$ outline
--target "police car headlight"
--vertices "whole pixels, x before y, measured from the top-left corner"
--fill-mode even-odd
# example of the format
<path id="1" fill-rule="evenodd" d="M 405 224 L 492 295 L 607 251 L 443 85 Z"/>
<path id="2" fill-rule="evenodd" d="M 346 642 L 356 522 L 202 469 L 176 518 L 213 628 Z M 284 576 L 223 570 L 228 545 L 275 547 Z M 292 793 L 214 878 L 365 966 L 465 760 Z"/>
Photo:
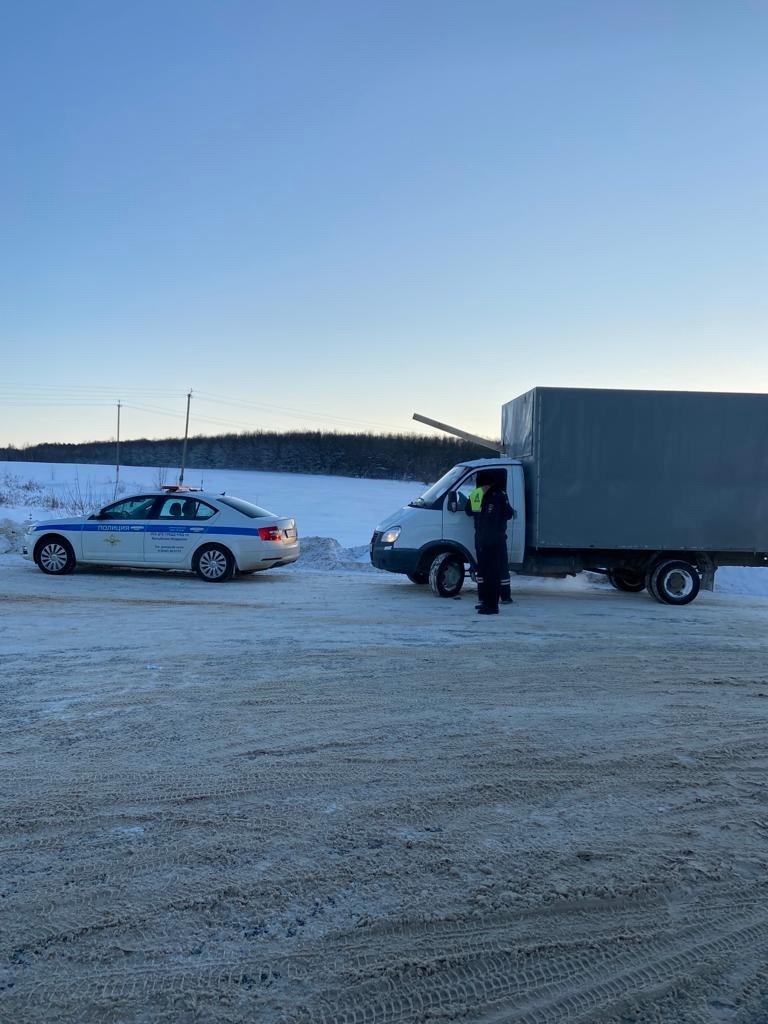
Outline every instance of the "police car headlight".
<path id="1" fill-rule="evenodd" d="M 397 526 L 384 532 L 381 536 L 380 540 L 382 544 L 394 544 L 401 532 L 401 527 Z"/>

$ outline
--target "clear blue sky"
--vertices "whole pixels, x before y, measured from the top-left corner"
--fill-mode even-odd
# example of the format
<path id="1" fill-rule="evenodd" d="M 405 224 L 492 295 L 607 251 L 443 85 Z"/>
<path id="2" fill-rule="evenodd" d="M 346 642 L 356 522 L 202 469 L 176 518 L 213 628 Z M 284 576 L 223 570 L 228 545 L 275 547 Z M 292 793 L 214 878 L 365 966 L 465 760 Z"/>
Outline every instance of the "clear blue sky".
<path id="1" fill-rule="evenodd" d="M 536 385 L 768 391 L 767 295 L 768 197 L 768 9 L 762 0 L 542 0 L 534 2 L 289 2 L 226 0 L 16 0 L 0 7 L 0 104 L 2 108 L 0 330 L 0 445 L 114 437 L 117 400 L 122 400 L 122 437 L 182 434 L 186 391 L 193 389 L 191 433 L 263 429 L 412 430 L 415 410 L 486 435 L 498 435 L 501 403 Z"/>

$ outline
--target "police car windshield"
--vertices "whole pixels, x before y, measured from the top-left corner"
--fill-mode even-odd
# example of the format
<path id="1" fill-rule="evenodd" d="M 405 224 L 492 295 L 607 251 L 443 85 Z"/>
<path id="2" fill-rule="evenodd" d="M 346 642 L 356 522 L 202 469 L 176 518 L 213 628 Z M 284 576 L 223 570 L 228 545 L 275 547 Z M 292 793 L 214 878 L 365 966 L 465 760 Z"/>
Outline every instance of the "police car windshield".
<path id="1" fill-rule="evenodd" d="M 242 499 L 224 495 L 218 497 L 217 501 L 234 509 L 251 518 L 274 517 L 274 513 L 271 512 Z"/>
<path id="2" fill-rule="evenodd" d="M 466 467 L 462 466 L 455 466 L 436 482 L 427 489 L 420 497 L 408 504 L 413 507 L 423 507 L 431 504 L 437 499 L 443 496 L 447 491 L 451 489 L 466 472 Z"/>

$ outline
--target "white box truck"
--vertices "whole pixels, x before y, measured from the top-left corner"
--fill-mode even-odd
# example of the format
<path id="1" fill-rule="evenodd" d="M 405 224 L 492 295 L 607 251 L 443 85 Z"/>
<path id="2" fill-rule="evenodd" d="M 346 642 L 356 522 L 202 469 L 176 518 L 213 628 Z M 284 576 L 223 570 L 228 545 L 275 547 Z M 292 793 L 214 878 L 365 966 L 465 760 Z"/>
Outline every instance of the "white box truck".
<path id="1" fill-rule="evenodd" d="M 564 577 L 584 571 L 603 572 L 618 591 L 646 592 L 662 603 L 681 606 L 695 599 L 701 588 L 712 589 L 718 566 L 768 566 L 768 395 L 752 394 L 562 388 L 536 388 L 502 406 L 502 440 L 498 455 L 457 464 L 413 502 L 378 523 L 369 546 L 373 566 L 408 576 L 415 584 L 428 584 L 438 596 L 454 597 L 475 567 L 473 522 L 464 510 L 479 469 L 506 469 L 508 496 L 518 515 L 508 523 L 508 552 L 511 572 L 526 576 Z"/>

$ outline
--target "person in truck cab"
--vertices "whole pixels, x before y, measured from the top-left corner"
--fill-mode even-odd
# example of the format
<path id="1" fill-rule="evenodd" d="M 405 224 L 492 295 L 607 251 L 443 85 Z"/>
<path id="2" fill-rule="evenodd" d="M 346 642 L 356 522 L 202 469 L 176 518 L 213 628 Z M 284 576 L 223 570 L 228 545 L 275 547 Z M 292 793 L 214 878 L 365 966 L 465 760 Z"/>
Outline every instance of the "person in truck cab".
<path id="1" fill-rule="evenodd" d="M 503 603 L 512 603 L 507 550 L 507 523 L 515 514 L 509 503 L 505 488 L 506 484 L 506 472 L 502 469 L 479 470 L 476 480 L 476 487 L 470 494 L 465 508 L 466 514 L 474 518 L 478 593 L 479 603 L 477 607 L 478 614 L 498 614 L 500 598 Z"/>

